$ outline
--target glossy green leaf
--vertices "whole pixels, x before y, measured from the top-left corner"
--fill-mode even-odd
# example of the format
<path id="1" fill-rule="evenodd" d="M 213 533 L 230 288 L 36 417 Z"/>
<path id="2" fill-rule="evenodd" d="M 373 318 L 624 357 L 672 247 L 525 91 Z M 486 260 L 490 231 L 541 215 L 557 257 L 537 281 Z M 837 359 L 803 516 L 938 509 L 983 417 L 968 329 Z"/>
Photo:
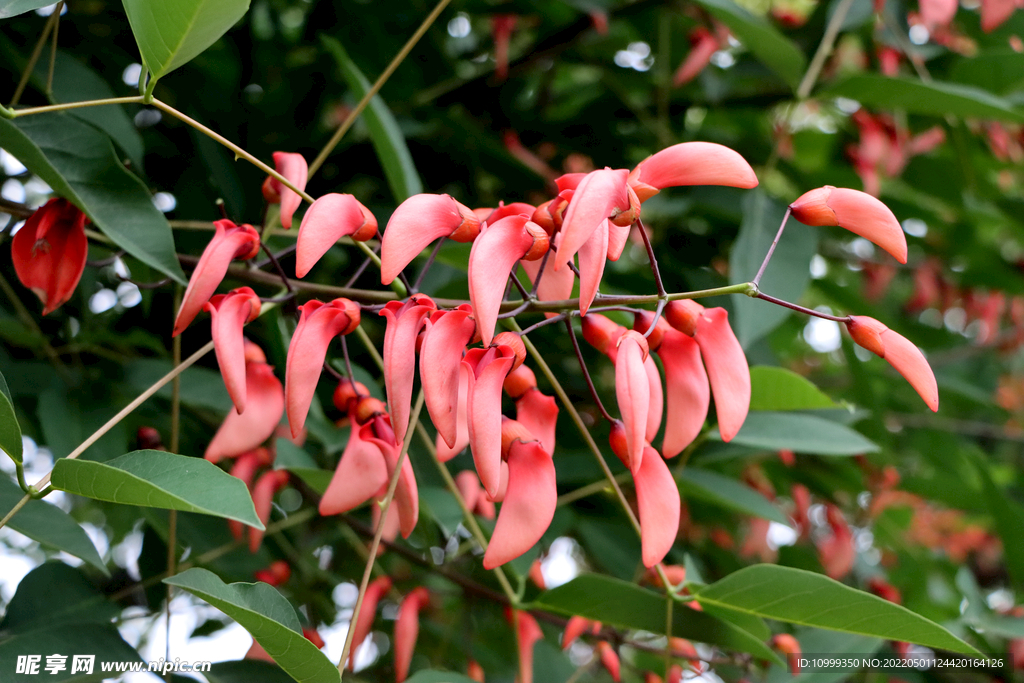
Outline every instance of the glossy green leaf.
<path id="1" fill-rule="evenodd" d="M 737 282 L 753 280 L 776 235 L 785 213 L 786 205 L 768 196 L 763 190 L 755 189 L 745 194 L 743 201 L 743 219 L 738 237 L 732 247 L 729 264 L 731 279 Z M 790 219 L 784 234 L 760 283 L 761 290 L 769 294 L 790 301 L 799 301 L 810 280 L 810 262 L 817 250 L 817 231 Z M 730 323 L 741 344 L 747 348 L 782 323 L 793 312 L 785 308 L 747 297 L 733 297 L 733 313 Z"/>
<path id="2" fill-rule="evenodd" d="M 65 512 L 56 506 L 43 500 L 31 500 L 6 524 L 11 528 L 48 547 L 66 552 L 81 559 L 107 574 L 107 569 L 92 541 L 79 524 Z M 24 496 L 22 489 L 15 483 L 5 478 L 0 478 L 0 519 L 7 514 Z"/>
<path id="3" fill-rule="evenodd" d="M 94 390 L 91 396 L 87 390 L 69 388 L 61 382 L 54 382 L 38 396 L 36 415 L 42 430 L 43 441 L 57 459 L 66 456 L 108 421 L 112 411 Z M 92 460 L 106 461 L 123 454 L 128 448 L 128 437 L 126 423 L 120 422 L 84 452 L 82 457 Z"/>
<path id="4" fill-rule="evenodd" d="M 0 19 L 4 19 L 15 16 L 54 4 L 48 0 L 0 0 Z"/>
<path id="5" fill-rule="evenodd" d="M 17 419 L 13 403 L 13 398 L 1 373 L 0 375 L 0 449 L 19 464 L 23 462 L 23 446 L 21 429 Z"/>
<path id="6" fill-rule="evenodd" d="M 208 48 L 244 16 L 249 7 L 249 0 L 162 0 L 156 3 L 149 0 L 122 0 L 144 64 L 156 79 L 186 63 Z"/>
<path id="7" fill-rule="evenodd" d="M 744 514 L 751 515 L 789 525 L 790 521 L 784 514 L 762 495 L 753 489 L 735 480 L 717 473 L 692 467 L 686 467 L 679 480 L 680 489 L 686 499 L 693 498 Z"/>
<path id="8" fill-rule="evenodd" d="M 134 257 L 184 284 L 186 279 L 177 260 L 170 225 L 153 203 L 151 195 L 141 181 L 123 167 L 106 135 L 64 112 L 29 116 L 15 121 L 0 119 L 0 135 L 5 149 L 62 196 L 74 202 L 105 235 Z"/>
<path id="9" fill-rule="evenodd" d="M 760 564 L 739 570 L 697 592 L 696 597 L 700 603 L 725 607 L 762 617 L 801 625 L 918 644 L 959 653 L 977 654 L 977 650 L 953 635 L 943 627 L 901 606 L 847 586 L 817 573 L 776 565 Z"/>
<path id="10" fill-rule="evenodd" d="M 698 4 L 708 11 L 713 17 L 727 26 L 737 39 L 763 63 L 778 75 L 795 90 L 805 70 L 806 61 L 802 52 L 797 46 L 777 30 L 764 18 L 753 14 L 730 0 L 697 0 Z"/>
<path id="11" fill-rule="evenodd" d="M 79 570 L 61 562 L 49 561 L 35 568 L 22 578 L 0 624 L 0 631 L 12 633 L 27 631 L 42 627 L 70 623 L 86 623 L 95 624 L 108 623 L 119 614 L 119 606 L 108 601 Z M 60 586 L 60 600 L 54 600 L 54 586 Z"/>
<path id="12" fill-rule="evenodd" d="M 423 670 L 417 672 L 406 680 L 406 683 L 473 683 L 473 680 L 462 674 L 443 671 L 427 670 Z"/>
<path id="13" fill-rule="evenodd" d="M 876 107 L 888 110 L 903 110 L 908 113 L 941 116 L 949 115 L 1001 120 L 1020 123 L 1024 122 L 1024 113 L 1014 108 L 1009 102 L 984 90 L 972 86 L 934 81 L 927 83 L 915 78 L 863 74 L 853 76 L 817 94 L 821 97 L 846 97 L 872 108 Z"/>
<path id="14" fill-rule="evenodd" d="M 950 78 L 955 82 L 975 87 L 999 95 L 1020 89 L 1024 84 L 1024 55 L 1009 48 L 982 52 L 972 57 L 959 59 L 950 71 Z"/>
<path id="15" fill-rule="evenodd" d="M 98 500 L 124 504 L 195 512 L 235 520 L 259 529 L 265 528 L 256 515 L 252 500 L 244 483 L 206 460 L 156 450 L 143 450 L 132 452 L 104 463 L 64 459 L 58 460 L 53 470 L 52 483 L 56 489 Z"/>
<path id="16" fill-rule="evenodd" d="M 274 663 L 258 660 L 245 659 L 241 660 L 213 663 L 209 672 L 203 672 L 204 677 L 211 683 L 294 683 L 294 679 Z"/>
<path id="17" fill-rule="evenodd" d="M 377 154 L 396 202 L 400 202 L 415 194 L 423 193 L 423 187 L 402 132 L 383 99 L 377 93 L 370 101 L 362 115 L 367 127 L 371 141 Z M 362 98 L 372 87 L 339 41 L 327 35 L 320 35 L 322 42 L 339 67 L 346 82 L 356 98 Z"/>
<path id="18" fill-rule="evenodd" d="M 615 627 L 642 630 L 664 634 L 666 612 L 665 597 L 629 582 L 597 574 L 584 574 L 567 583 L 542 593 L 534 603 L 536 607 L 566 615 L 577 615 Z M 760 658 L 781 661 L 759 638 L 732 624 L 680 604 L 675 606 L 673 617 L 673 632 L 676 636 L 753 654 Z"/>
<path id="19" fill-rule="evenodd" d="M 181 588 L 201 598 L 222 611 L 243 626 L 277 663 L 285 671 L 300 683 L 336 683 L 341 679 L 337 668 L 320 650 L 302 635 L 299 620 L 293 607 L 276 589 L 264 583 L 238 583 L 226 584 L 213 573 L 203 569 L 195 568 L 164 580 L 167 584 Z"/>
<path id="20" fill-rule="evenodd" d="M 844 425 L 817 416 L 806 414 L 763 411 L 749 413 L 742 428 L 729 444 L 775 451 L 786 449 L 799 453 L 821 455 L 844 456 L 878 451 L 879 447 L 859 433 Z M 716 430 L 710 434 L 712 439 L 721 440 L 720 434 Z"/>
<path id="21" fill-rule="evenodd" d="M 750 411 L 787 411 L 837 408 L 836 404 L 807 379 L 787 369 L 767 366 L 750 367 L 751 383 Z"/>

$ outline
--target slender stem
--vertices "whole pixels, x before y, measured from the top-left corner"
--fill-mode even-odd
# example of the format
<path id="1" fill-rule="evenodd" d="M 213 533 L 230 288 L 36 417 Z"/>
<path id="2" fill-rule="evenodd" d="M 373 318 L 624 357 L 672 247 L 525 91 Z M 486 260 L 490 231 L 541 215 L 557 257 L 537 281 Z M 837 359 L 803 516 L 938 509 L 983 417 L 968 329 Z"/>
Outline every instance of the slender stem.
<path id="1" fill-rule="evenodd" d="M 812 316 L 844 324 L 848 323 L 852 320 L 851 316 L 840 317 L 827 314 L 779 299 L 763 293 L 758 293 L 755 297 L 777 305 Z"/>
<path id="2" fill-rule="evenodd" d="M 809 96 L 826 61 L 831 53 L 840 30 L 853 3 L 853 0 L 841 0 L 827 26 L 821 42 L 797 89 L 796 95 L 799 100 L 805 99 Z"/>
<path id="3" fill-rule="evenodd" d="M 108 98 L 50 105 L 12 110 L 13 114 L 12 118 L 16 118 L 31 115 L 63 111 L 89 107 L 117 104 L 125 104 L 142 103 L 143 99 L 139 96 L 122 97 Z"/>
<path id="4" fill-rule="evenodd" d="M 41 54 L 44 45 L 59 16 L 55 13 L 49 17 L 37 42 L 16 88 L 10 104 L 8 106 L 12 109 L 16 105 L 24 91 L 30 77 Z"/>
<path id="5" fill-rule="evenodd" d="M 157 381 L 115 415 L 70 453 L 66 458 L 73 459 L 78 457 L 124 418 L 182 372 L 203 357 L 213 349 L 213 341 L 210 341 Z M 50 482 L 52 471 L 44 476 L 35 488 L 40 489 Z M 264 307 L 264 312 L 269 307 Z"/>
<path id="6" fill-rule="evenodd" d="M 665 631 L 666 635 L 667 643 L 665 655 L 665 679 L 669 681 L 669 674 L 672 664 L 672 647 L 674 606 L 675 602 L 672 597 L 672 591 L 669 585 L 665 584 L 667 593 L 666 600 L 666 627 Z"/>
<path id="7" fill-rule="evenodd" d="M 524 329 L 520 333 L 521 335 L 525 335 L 545 326 L 563 321 L 571 317 L 574 312 L 567 312 L 550 317 Z"/>
<path id="8" fill-rule="evenodd" d="M 518 278 L 514 271 L 510 273 L 510 279 L 519 292 L 524 302 L 525 301 L 529 301 L 530 296 L 529 292 Z"/>
<path id="9" fill-rule="evenodd" d="M 660 273 L 655 254 L 648 234 L 641 220 L 637 219 L 636 224 L 645 246 L 656 285 L 659 298 L 664 299 L 667 295 Z"/>
<path id="10" fill-rule="evenodd" d="M 326 360 L 322 363 L 322 369 L 334 378 L 334 380 L 339 382 L 346 378 L 339 372 Z"/>
<path id="11" fill-rule="evenodd" d="M 597 493 L 609 489 L 608 481 L 599 480 L 562 495 L 557 498 L 557 507 L 563 506 Z M 631 475 L 627 472 L 623 472 L 616 476 L 617 481 L 621 484 L 627 482 Z"/>
<path id="12" fill-rule="evenodd" d="M 273 255 L 279 260 L 295 252 L 297 248 L 297 244 L 292 244 Z M 267 258 L 254 263 L 252 267 L 256 269 L 262 269 L 267 265 L 271 265 L 272 263 L 271 259 Z"/>
<path id="13" fill-rule="evenodd" d="M 406 439 L 401 448 L 395 468 L 390 480 L 388 490 L 382 503 L 378 526 L 369 550 L 369 558 L 366 564 L 353 614 L 353 620 L 359 615 L 370 579 L 388 514 L 402 470 L 402 466 L 412 439 Z M 343 677 L 346 662 L 352 647 L 355 629 L 351 625 L 347 632 L 342 654 L 338 664 L 339 675 Z M 424 394 L 421 388 L 409 421 L 413 424 L 417 422 L 424 403 Z"/>
<path id="14" fill-rule="evenodd" d="M 63 0 L 57 4 L 53 14 L 56 19 L 53 25 L 51 49 L 45 92 L 48 97 L 52 97 L 52 87 L 58 41 L 59 19 L 64 7 Z"/>
<path id="15" fill-rule="evenodd" d="M 415 427 L 438 469 L 449 491 L 456 500 L 461 509 L 468 528 L 481 548 L 487 548 L 488 540 L 462 495 L 450 473 L 446 465 L 438 458 L 436 448 L 428 433 L 420 421 L 415 421 Z M 516 594 L 500 566 L 492 570 L 496 577 L 511 605 L 515 606 L 519 603 Z"/>
<path id="16" fill-rule="evenodd" d="M 171 411 L 170 415 L 171 425 L 169 448 L 170 452 L 179 453 L 180 429 L 180 374 L 174 377 L 172 381 Z M 167 553 L 167 576 L 173 576 L 176 572 L 177 520 L 177 510 L 170 510 L 168 522 Z M 165 652 L 165 661 L 170 661 L 170 651 L 171 603 L 173 595 L 173 586 L 167 585 L 165 624 L 166 637 Z M 181 335 L 173 337 L 172 348 L 172 361 L 175 367 L 181 364 Z M 176 284 L 173 311 L 177 311 L 180 307 L 182 296 L 182 287 Z M 167 672 L 167 681 L 170 682 L 170 672 Z"/>
<path id="17" fill-rule="evenodd" d="M 658 302 L 658 304 L 656 308 L 654 317 L 648 329 L 643 334 L 644 338 L 649 338 L 656 328 L 658 322 L 662 315 L 664 308 L 667 302 L 664 298 Z"/>
<path id="18" fill-rule="evenodd" d="M 261 242 L 261 246 L 267 255 L 268 259 L 281 279 L 289 294 L 294 294 L 295 292 L 291 285 L 290 281 L 275 255 L 270 250 L 265 242 Z"/>
<path id="19" fill-rule="evenodd" d="M 593 399 L 597 405 L 604 419 L 611 423 L 616 421 L 608 412 L 605 408 L 598 394 L 582 355 L 581 349 L 573 326 L 571 318 L 566 318 L 565 323 L 576 355 L 583 374 Z"/>
<path id="20" fill-rule="evenodd" d="M 308 176 L 312 178 L 358 117 L 373 98 L 445 8 L 451 0 L 439 0 L 439 2 L 393 59 L 356 106 L 335 132 L 322 150 L 309 166 Z"/>
<path id="21" fill-rule="evenodd" d="M 347 342 L 347 336 L 341 336 L 341 342 L 346 370 L 348 378 L 354 383 L 355 379 L 353 373 Z"/>
<path id="22" fill-rule="evenodd" d="M 363 262 L 345 285 L 345 287 L 352 287 L 366 269 L 371 262 L 371 258 L 367 257 Z M 374 250 L 374 254 L 378 254 L 381 248 L 381 244 L 379 242 L 377 246 Z"/>
<path id="23" fill-rule="evenodd" d="M 426 262 L 419 273 L 415 282 L 410 290 L 411 293 L 416 293 L 420 291 L 420 287 L 425 276 L 430 268 L 433 264 L 440 250 L 446 239 L 445 237 L 441 237 L 437 242 Z"/>
<path id="24" fill-rule="evenodd" d="M 0 521 L 0 528 L 4 527 L 15 514 L 34 497 L 27 492 L 4 517 Z"/>
<path id="25" fill-rule="evenodd" d="M 769 263 L 780 240 L 792 211 L 791 207 L 787 207 L 784 217 L 773 241 L 759 269 L 751 282 L 754 286 L 758 286 L 761 278 Z"/>

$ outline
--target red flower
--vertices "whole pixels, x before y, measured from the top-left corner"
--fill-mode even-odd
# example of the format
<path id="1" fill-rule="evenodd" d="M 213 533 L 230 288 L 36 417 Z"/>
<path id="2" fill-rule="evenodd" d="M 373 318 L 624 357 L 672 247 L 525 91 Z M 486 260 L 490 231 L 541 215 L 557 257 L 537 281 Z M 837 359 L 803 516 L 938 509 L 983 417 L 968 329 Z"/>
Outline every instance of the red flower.
<path id="1" fill-rule="evenodd" d="M 369 210 L 351 195 L 347 194 L 329 193 L 315 200 L 303 217 L 298 233 L 296 251 L 296 276 L 303 279 L 321 257 L 342 237 L 349 236 L 354 240 L 367 241 L 376 235 L 378 227 L 376 219 Z"/>
<path id="2" fill-rule="evenodd" d="M 66 302 L 72 295 L 83 273 L 88 251 L 88 243 L 84 228 L 87 218 L 74 204 L 63 198 L 53 198 L 33 213 L 12 239 L 12 260 L 17 275 L 22 284 L 33 291 L 44 304 L 43 316 L 48 314 Z"/>
<path id="3" fill-rule="evenodd" d="M 846 323 L 850 335 L 857 344 L 883 358 L 906 379 L 933 412 L 938 410 L 939 398 L 935 377 L 927 361 L 922 353 L 913 343 L 888 328 L 878 321 L 866 316 L 851 316 L 850 322 Z"/>
<path id="4" fill-rule="evenodd" d="M 262 190 L 267 203 L 280 203 L 280 223 L 286 229 L 290 229 L 294 213 L 298 208 L 303 198 L 271 175 L 264 182 Z M 296 153 L 274 152 L 275 170 L 300 190 L 304 190 L 307 181 L 308 173 L 307 163 L 302 155 Z"/>
<path id="5" fill-rule="evenodd" d="M 261 307 L 260 299 L 250 287 L 242 287 L 224 295 L 215 295 L 203 308 L 211 314 L 211 330 L 217 359 L 225 385 L 238 413 L 244 412 L 246 404 L 246 361 L 242 327 L 252 321 L 259 315 Z"/>

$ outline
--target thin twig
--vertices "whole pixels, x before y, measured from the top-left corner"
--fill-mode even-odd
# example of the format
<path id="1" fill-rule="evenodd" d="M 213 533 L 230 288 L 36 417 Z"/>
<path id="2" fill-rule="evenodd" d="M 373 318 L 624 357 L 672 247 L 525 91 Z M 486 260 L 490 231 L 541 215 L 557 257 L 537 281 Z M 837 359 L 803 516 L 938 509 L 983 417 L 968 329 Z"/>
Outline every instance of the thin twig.
<path id="1" fill-rule="evenodd" d="M 759 269 L 751 282 L 755 286 L 759 285 L 760 280 L 768 265 L 780 240 L 792 211 L 791 207 L 787 207 L 784 217 L 773 241 Z"/>
<path id="2" fill-rule="evenodd" d="M 769 295 L 759 292 L 755 297 L 777 305 L 812 316 L 845 324 L 849 323 L 852 319 L 850 315 L 843 317 L 835 316 L 817 311 L 773 297 Z"/>
<path id="3" fill-rule="evenodd" d="M 8 107 L 13 108 L 18 103 L 39 58 L 48 37 L 55 25 L 59 15 L 51 14 L 44 26 L 43 30 L 35 46 Z"/>
<path id="4" fill-rule="evenodd" d="M 654 278 L 658 294 L 661 299 L 667 296 L 667 294 L 661 276 L 650 238 L 641 220 L 637 219 L 636 224 L 645 246 Z"/>
<path id="5" fill-rule="evenodd" d="M 57 17 L 53 25 L 51 49 L 45 90 L 47 97 L 52 97 L 52 87 L 58 41 L 59 23 L 59 19 L 64 7 L 63 0 L 57 4 L 52 16 Z"/>
<path id="6" fill-rule="evenodd" d="M 274 254 L 270 250 L 265 242 L 261 242 L 261 246 L 267 255 L 268 259 L 275 269 L 284 285 L 290 294 L 294 294 L 295 292 L 288 277 Z"/>
<path id="7" fill-rule="evenodd" d="M 827 26 L 821 42 L 797 89 L 796 94 L 799 100 L 805 99 L 809 96 L 826 61 L 831 53 L 840 30 L 853 3 L 853 0 L 841 0 Z"/>
<path id="8" fill-rule="evenodd" d="M 416 280 L 411 288 L 410 293 L 418 293 L 423 280 L 428 271 L 433 264 L 440 250 L 446 239 L 445 237 L 441 237 L 436 243 L 434 248 L 428 258 L 418 275 Z"/>
<path id="9" fill-rule="evenodd" d="M 616 421 L 608 412 L 603 405 L 583 358 L 581 350 L 572 322 L 571 318 L 566 318 L 565 323 L 577 358 L 592 397 L 599 409 L 604 419 L 611 423 Z"/>

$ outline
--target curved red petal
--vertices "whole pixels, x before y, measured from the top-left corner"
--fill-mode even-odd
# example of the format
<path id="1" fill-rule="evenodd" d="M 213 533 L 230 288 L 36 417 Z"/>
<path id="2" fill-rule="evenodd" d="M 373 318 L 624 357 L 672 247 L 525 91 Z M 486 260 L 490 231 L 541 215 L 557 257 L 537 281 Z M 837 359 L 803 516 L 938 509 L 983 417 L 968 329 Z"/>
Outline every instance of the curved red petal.
<path id="1" fill-rule="evenodd" d="M 483 565 L 486 569 L 492 569 L 520 556 L 540 540 L 553 519 L 557 500 L 556 474 L 552 459 L 539 442 L 528 442 L 516 441 L 510 446 L 507 460 L 509 469 L 508 486 L 493 533 L 484 556 Z"/>
<path id="2" fill-rule="evenodd" d="M 609 232 L 609 221 L 605 219 L 578 251 L 580 278 L 580 288 L 579 307 L 581 315 L 585 315 L 597 294 L 603 274 L 607 259 Z"/>
<path id="3" fill-rule="evenodd" d="M 384 285 L 390 284 L 407 265 L 426 247 L 436 239 L 450 235 L 459 227 L 463 220 L 456 201 L 448 195 L 420 194 L 411 197 L 398 206 L 389 221 L 383 234 L 381 252 L 381 280 Z"/>
<path id="4" fill-rule="evenodd" d="M 411 592 L 405 597 L 400 605 L 394 631 L 395 675 L 396 683 L 401 683 L 407 678 L 414 651 L 419 629 L 419 612 L 422 607 L 430 598 L 426 588 L 418 587 Z"/>
<path id="5" fill-rule="evenodd" d="M 330 340 L 348 330 L 352 322 L 346 304 L 349 300 L 338 299 L 326 304 L 313 299 L 300 306 L 301 315 L 290 343 L 287 356 L 285 382 L 288 420 L 293 438 L 301 433 L 322 370 Z"/>
<path id="6" fill-rule="evenodd" d="M 227 391 L 239 413 L 243 413 L 246 405 L 246 382 L 245 375 L 246 363 L 242 327 L 257 316 L 261 306 L 259 298 L 250 287 L 242 287 L 226 295 L 213 297 L 204 307 L 211 315 L 211 332 L 214 344 L 215 353 Z"/>
<path id="7" fill-rule="evenodd" d="M 628 241 L 631 230 L 631 225 L 620 226 L 611 221 L 608 222 L 609 236 L 607 254 L 607 259 L 613 261 L 618 261 Z"/>
<path id="8" fill-rule="evenodd" d="M 319 513 L 326 516 L 347 512 L 364 503 L 375 495 L 380 489 L 388 484 L 388 473 L 386 464 L 379 448 L 374 444 L 362 440 L 359 426 L 353 413 L 349 415 L 350 433 L 348 442 L 340 458 L 333 476 L 319 503 Z"/>
<path id="9" fill-rule="evenodd" d="M 71 298 L 84 270 L 88 249 L 88 242 L 84 228 L 86 217 L 71 201 L 60 198 L 53 198 L 34 212 L 12 239 L 12 261 L 17 275 L 22 284 L 33 291 L 44 304 L 43 315 L 47 315 Z"/>
<path id="10" fill-rule="evenodd" d="M 462 452 L 470 443 L 468 410 L 469 392 L 469 370 L 462 366 L 460 370 L 460 375 L 456 416 L 456 437 L 454 443 L 450 448 L 439 434 L 436 440 L 436 447 L 438 458 L 441 462 L 447 462 Z"/>
<path id="11" fill-rule="evenodd" d="M 657 352 L 662 361 L 665 373 L 667 416 L 662 451 L 666 458 L 675 457 L 693 441 L 700 432 L 705 422 L 710 402 L 710 387 L 708 377 L 701 359 L 700 348 L 695 340 L 681 332 L 672 329 L 665 332 L 662 343 Z"/>
<path id="12" fill-rule="evenodd" d="M 269 521 L 273 497 L 278 490 L 287 484 L 289 476 L 286 470 L 270 470 L 260 476 L 252 490 L 252 498 L 257 516 L 265 526 Z M 249 548 L 252 553 L 258 552 L 265 530 L 249 527 Z"/>
<path id="13" fill-rule="evenodd" d="M 539 301 L 563 301 L 571 298 L 576 275 L 568 268 L 555 270 L 555 261 L 553 253 L 547 260 L 527 261 L 519 261 L 521 265 L 533 284 L 544 267 L 540 283 L 537 288 L 537 297 Z M 546 318 L 556 315 L 555 313 L 545 313 Z"/>
<path id="14" fill-rule="evenodd" d="M 297 153 L 274 152 L 273 156 L 276 170 L 300 190 L 305 190 L 308 175 L 308 166 L 303 156 Z M 293 215 L 300 205 L 302 200 L 301 196 L 283 184 L 279 184 L 280 200 L 280 223 L 286 229 L 290 229 Z"/>
<path id="15" fill-rule="evenodd" d="M 476 508 L 478 500 L 481 498 L 481 488 L 479 479 L 473 471 L 469 470 L 463 470 L 456 475 L 454 479 L 457 487 L 468 509 L 472 511 Z"/>
<path id="16" fill-rule="evenodd" d="M 882 202 L 869 194 L 848 188 L 833 188 L 827 199 L 827 204 L 834 212 L 838 220 L 838 226 L 851 231 L 873 242 L 888 252 L 901 263 L 907 263 L 907 244 L 903 229 L 891 210 Z"/>
<path id="17" fill-rule="evenodd" d="M 422 296 L 403 304 L 392 302 L 378 314 L 387 318 L 382 354 L 385 366 L 385 386 L 397 442 L 403 441 L 409 424 L 413 385 L 415 375 L 417 338 L 426 318 L 436 307 L 428 297 Z"/>
<path id="18" fill-rule="evenodd" d="M 567 650 L 576 639 L 590 629 L 593 622 L 581 616 L 575 615 L 570 617 L 565 627 L 562 638 L 562 649 Z"/>
<path id="19" fill-rule="evenodd" d="M 418 487 L 409 457 L 403 457 L 397 486 L 392 503 L 398 510 L 402 537 L 407 538 L 412 533 L 418 520 Z M 385 416 L 376 418 L 362 427 L 361 438 L 375 444 L 383 455 L 387 470 L 388 481 L 393 476 L 400 456 L 401 444 L 393 440 L 394 434 L 391 430 L 390 417 Z"/>
<path id="20" fill-rule="evenodd" d="M 474 335 L 476 327 L 475 322 L 470 316 L 472 311 L 466 307 L 443 313 L 432 322 L 427 322 L 420 348 L 420 374 L 427 410 L 440 436 L 449 448 L 456 444 L 461 364 L 464 349 Z"/>
<path id="21" fill-rule="evenodd" d="M 634 338 L 624 335 L 619 344 L 616 364 L 616 396 L 626 434 L 628 456 L 630 460 L 630 469 L 635 474 L 641 465 L 645 446 L 645 435 L 650 404 L 650 390 L 647 372 L 644 367 L 643 350 Z"/>
<path id="22" fill-rule="evenodd" d="M 524 229 L 530 217 L 522 215 L 510 215 L 490 224 L 475 240 L 469 257 L 468 270 L 469 293 L 473 311 L 484 345 L 489 345 L 493 337 L 502 298 L 511 272 L 514 266 L 532 247 L 535 238 Z"/>
<path id="23" fill-rule="evenodd" d="M 908 340 L 890 329 L 880 334 L 885 352 L 884 359 L 907 380 L 932 411 L 937 412 L 939 405 L 939 398 L 937 385 L 933 372 L 923 354 L 918 347 Z"/>
<path id="24" fill-rule="evenodd" d="M 237 226 L 229 220 L 221 220 L 214 223 L 215 233 L 200 258 L 186 288 L 174 325 L 173 335 L 177 336 L 191 323 L 214 293 L 226 274 L 231 261 L 242 254 L 251 252 L 253 244 L 259 244 L 259 236 L 255 229 L 248 225 Z"/>
<path id="25" fill-rule="evenodd" d="M 245 413 L 239 414 L 233 407 L 228 413 L 224 421 L 207 448 L 204 457 L 212 462 L 217 462 L 226 457 L 233 457 L 254 449 L 265 441 L 273 434 L 281 420 L 284 410 L 284 394 L 281 382 L 273 375 L 273 368 L 263 363 L 248 363 L 246 367 L 246 379 L 247 407 Z"/>
<path id="26" fill-rule="evenodd" d="M 729 148 L 715 143 L 701 142 L 684 142 L 663 149 L 639 164 L 635 173 L 641 182 L 659 189 L 677 186 L 700 185 L 722 185 L 749 189 L 757 186 L 758 181 L 752 168 L 740 154 Z"/>
<path id="27" fill-rule="evenodd" d="M 351 624 L 354 631 L 348 662 L 348 668 L 353 670 L 356 651 L 363 641 L 369 634 L 376 612 L 377 606 L 382 596 L 386 594 L 392 587 L 392 581 L 385 576 L 373 580 L 367 587 L 362 604 L 358 613 L 352 620 Z"/>
<path id="28" fill-rule="evenodd" d="M 520 671 L 517 683 L 533 683 L 533 650 L 536 642 L 543 639 L 543 633 L 533 616 L 526 612 L 513 609 L 513 618 L 517 632 L 517 639 Z"/>
<path id="29" fill-rule="evenodd" d="M 497 492 L 500 485 L 501 445 L 501 398 L 502 384 L 512 365 L 514 359 L 508 347 L 501 346 L 496 349 L 470 349 L 463 361 L 469 371 L 468 416 L 470 443 L 477 472 L 486 491 L 493 497 Z"/>
<path id="30" fill-rule="evenodd" d="M 303 217 L 297 237 L 295 273 L 297 277 L 303 278 L 329 249 L 342 237 L 354 235 L 366 222 L 362 206 L 356 198 L 349 194 L 330 193 L 320 197 L 312 204 Z"/>
<path id="31" fill-rule="evenodd" d="M 540 441 L 546 452 L 554 455 L 556 426 L 559 411 L 556 400 L 552 397 L 545 395 L 536 389 L 531 389 L 521 396 L 516 402 L 516 420 L 520 423 Z"/>
<path id="32" fill-rule="evenodd" d="M 749 409 L 751 391 L 749 367 L 742 348 L 729 324 L 727 311 L 722 308 L 707 308 L 697 320 L 694 340 L 698 343 L 706 367 L 710 385 L 715 401 L 720 431 L 723 441 L 729 442 L 741 428 Z"/>
<path id="33" fill-rule="evenodd" d="M 645 438 L 649 443 L 653 441 L 660 427 L 663 415 L 664 405 L 664 392 L 660 373 L 654 359 L 649 355 L 644 362 L 644 367 L 648 377 L 650 395 L 649 410 L 645 433 Z"/>
<path id="34" fill-rule="evenodd" d="M 674 544 L 679 528 L 681 508 L 680 494 L 675 481 L 665 462 L 656 450 L 648 446 L 639 469 L 634 475 L 641 530 L 642 558 L 644 565 L 649 568 L 662 561 Z"/>
<path id="35" fill-rule="evenodd" d="M 611 214 L 614 208 L 626 210 L 630 207 L 626 191 L 626 184 L 629 173 L 626 169 L 604 169 L 589 173 L 579 184 L 566 211 L 561 230 L 562 237 L 554 257 L 554 266 L 557 271 L 570 262 L 583 245 Z M 607 256 L 607 243 L 603 254 Z"/>

